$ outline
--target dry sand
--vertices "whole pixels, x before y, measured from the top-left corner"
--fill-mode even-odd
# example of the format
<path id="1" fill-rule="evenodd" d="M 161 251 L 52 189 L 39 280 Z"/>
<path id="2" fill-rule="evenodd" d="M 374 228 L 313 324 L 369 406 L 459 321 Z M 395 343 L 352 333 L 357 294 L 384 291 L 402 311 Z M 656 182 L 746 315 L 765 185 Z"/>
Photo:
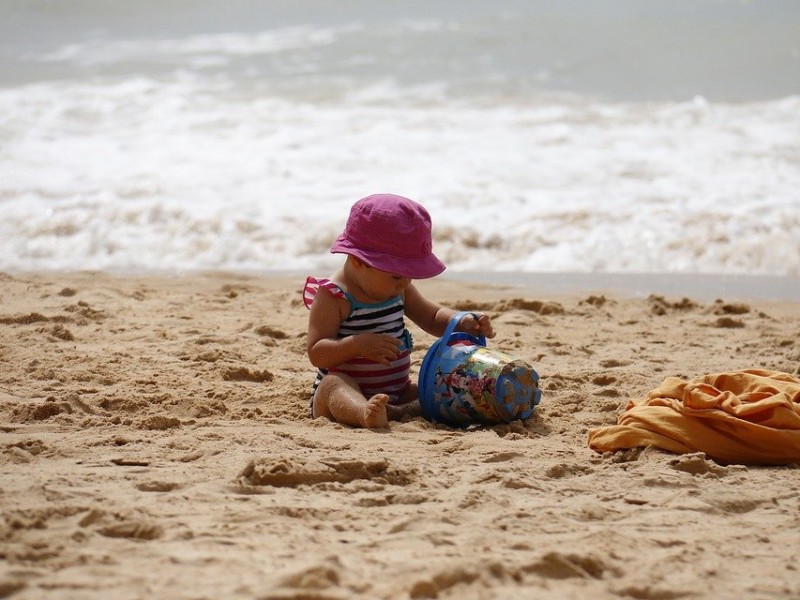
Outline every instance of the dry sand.
<path id="1" fill-rule="evenodd" d="M 498 335 L 491 346 L 532 362 L 540 374 L 545 397 L 529 422 L 463 431 L 416 420 L 393 424 L 387 432 L 351 429 L 308 416 L 308 391 L 314 373 L 305 356 L 306 309 L 300 303 L 301 277 L 265 277 L 225 274 L 115 276 L 95 273 L 0 275 L 0 597 L 105 599 L 110 598 L 593 598 L 800 598 L 800 468 L 719 465 L 701 455 L 674 455 L 651 449 L 599 455 L 587 448 L 587 429 L 612 423 L 629 398 L 642 396 L 666 378 L 758 367 L 797 373 L 800 362 L 800 311 L 796 302 L 723 298 L 719 301 L 594 293 L 548 294 L 531 289 L 446 281 L 421 282 L 426 295 L 455 307 L 476 307 L 492 314 Z M 433 339 L 413 327 L 416 341 L 415 371 Z"/>

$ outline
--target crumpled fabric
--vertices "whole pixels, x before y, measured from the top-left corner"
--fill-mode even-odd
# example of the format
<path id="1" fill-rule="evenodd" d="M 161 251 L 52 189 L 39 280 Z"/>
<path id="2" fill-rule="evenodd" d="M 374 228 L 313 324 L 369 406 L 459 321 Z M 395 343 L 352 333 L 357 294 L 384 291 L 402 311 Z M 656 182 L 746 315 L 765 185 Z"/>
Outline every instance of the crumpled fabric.
<path id="1" fill-rule="evenodd" d="M 751 369 L 740 371 L 707 375 L 691 380 L 668 377 L 644 399 L 630 401 L 618 418 L 618 425 L 595 428 L 589 431 L 588 439 L 589 447 L 598 452 L 602 452 L 650 446 L 677 453 L 703 452 L 712 459 L 728 464 L 781 464 L 800 463 L 800 379 L 785 372 Z"/>

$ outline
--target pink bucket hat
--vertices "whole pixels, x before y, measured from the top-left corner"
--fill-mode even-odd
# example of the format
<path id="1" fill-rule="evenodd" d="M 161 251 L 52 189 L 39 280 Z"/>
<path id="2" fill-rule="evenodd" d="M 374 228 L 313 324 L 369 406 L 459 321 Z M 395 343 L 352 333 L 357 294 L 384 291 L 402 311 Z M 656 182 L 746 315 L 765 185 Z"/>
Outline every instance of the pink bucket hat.
<path id="1" fill-rule="evenodd" d="M 333 243 L 330 253 L 343 253 L 357 257 L 373 267 L 392 274 L 413 279 L 424 279 L 433 277 L 443 272 L 446 267 L 432 252 L 431 219 L 426 209 L 419 204 L 407 198 L 391 194 L 374 194 L 357 201 L 352 207 L 344 231 Z"/>

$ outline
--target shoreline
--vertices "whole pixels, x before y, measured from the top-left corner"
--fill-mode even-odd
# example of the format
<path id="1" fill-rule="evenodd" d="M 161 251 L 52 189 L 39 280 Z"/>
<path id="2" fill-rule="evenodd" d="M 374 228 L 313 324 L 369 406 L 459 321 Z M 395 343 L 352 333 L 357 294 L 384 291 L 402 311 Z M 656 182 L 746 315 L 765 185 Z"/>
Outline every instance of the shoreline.
<path id="1" fill-rule="evenodd" d="M 633 298 L 645 298 L 651 295 L 662 295 L 686 297 L 707 301 L 719 299 L 750 300 L 800 301 L 800 276 L 754 275 L 711 273 L 569 272 L 485 271 L 447 271 L 430 281 L 480 283 L 492 286 L 509 287 L 550 296 L 559 296 L 589 293 L 600 293 Z M 295 270 L 249 270 L 205 269 L 190 270 L 174 269 L 111 269 L 107 270 L 0 271 L 12 276 L 65 276 L 81 274 L 103 274 L 118 278 L 134 277 L 185 278 L 200 276 L 273 278 L 280 281 L 298 280 L 298 286 L 313 270 L 306 272 Z"/>
<path id="2" fill-rule="evenodd" d="M 800 277 L 785 276 L 676 273 L 581 273 L 569 272 L 557 273 L 505 272 L 461 272 L 448 275 L 446 270 L 442 277 L 449 280 L 478 281 L 496 285 L 507 285 L 534 290 L 544 294 L 605 293 L 630 297 L 646 297 L 652 294 L 686 297 L 708 301 L 720 298 L 734 300 L 761 300 L 794 301 L 800 300 Z"/>

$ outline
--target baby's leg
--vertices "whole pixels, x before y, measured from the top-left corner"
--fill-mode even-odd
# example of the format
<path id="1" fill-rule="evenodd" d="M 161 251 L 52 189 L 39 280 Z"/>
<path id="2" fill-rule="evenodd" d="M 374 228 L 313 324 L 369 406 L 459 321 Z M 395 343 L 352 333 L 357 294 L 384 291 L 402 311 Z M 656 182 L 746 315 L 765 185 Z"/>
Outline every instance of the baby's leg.
<path id="1" fill-rule="evenodd" d="M 363 395 L 358 385 L 351 377 L 338 373 L 329 373 L 322 379 L 314 397 L 313 416 L 322 416 L 341 423 L 357 427 L 374 428 L 388 428 L 387 405 L 389 398 L 386 394 L 377 394 L 368 399 Z"/>
<path id="2" fill-rule="evenodd" d="M 418 396 L 418 389 L 417 384 L 412 383 L 406 390 L 401 397 L 399 403 L 387 405 L 387 415 L 389 420 L 400 420 L 406 417 L 412 418 L 422 415 L 421 407 Z"/>

